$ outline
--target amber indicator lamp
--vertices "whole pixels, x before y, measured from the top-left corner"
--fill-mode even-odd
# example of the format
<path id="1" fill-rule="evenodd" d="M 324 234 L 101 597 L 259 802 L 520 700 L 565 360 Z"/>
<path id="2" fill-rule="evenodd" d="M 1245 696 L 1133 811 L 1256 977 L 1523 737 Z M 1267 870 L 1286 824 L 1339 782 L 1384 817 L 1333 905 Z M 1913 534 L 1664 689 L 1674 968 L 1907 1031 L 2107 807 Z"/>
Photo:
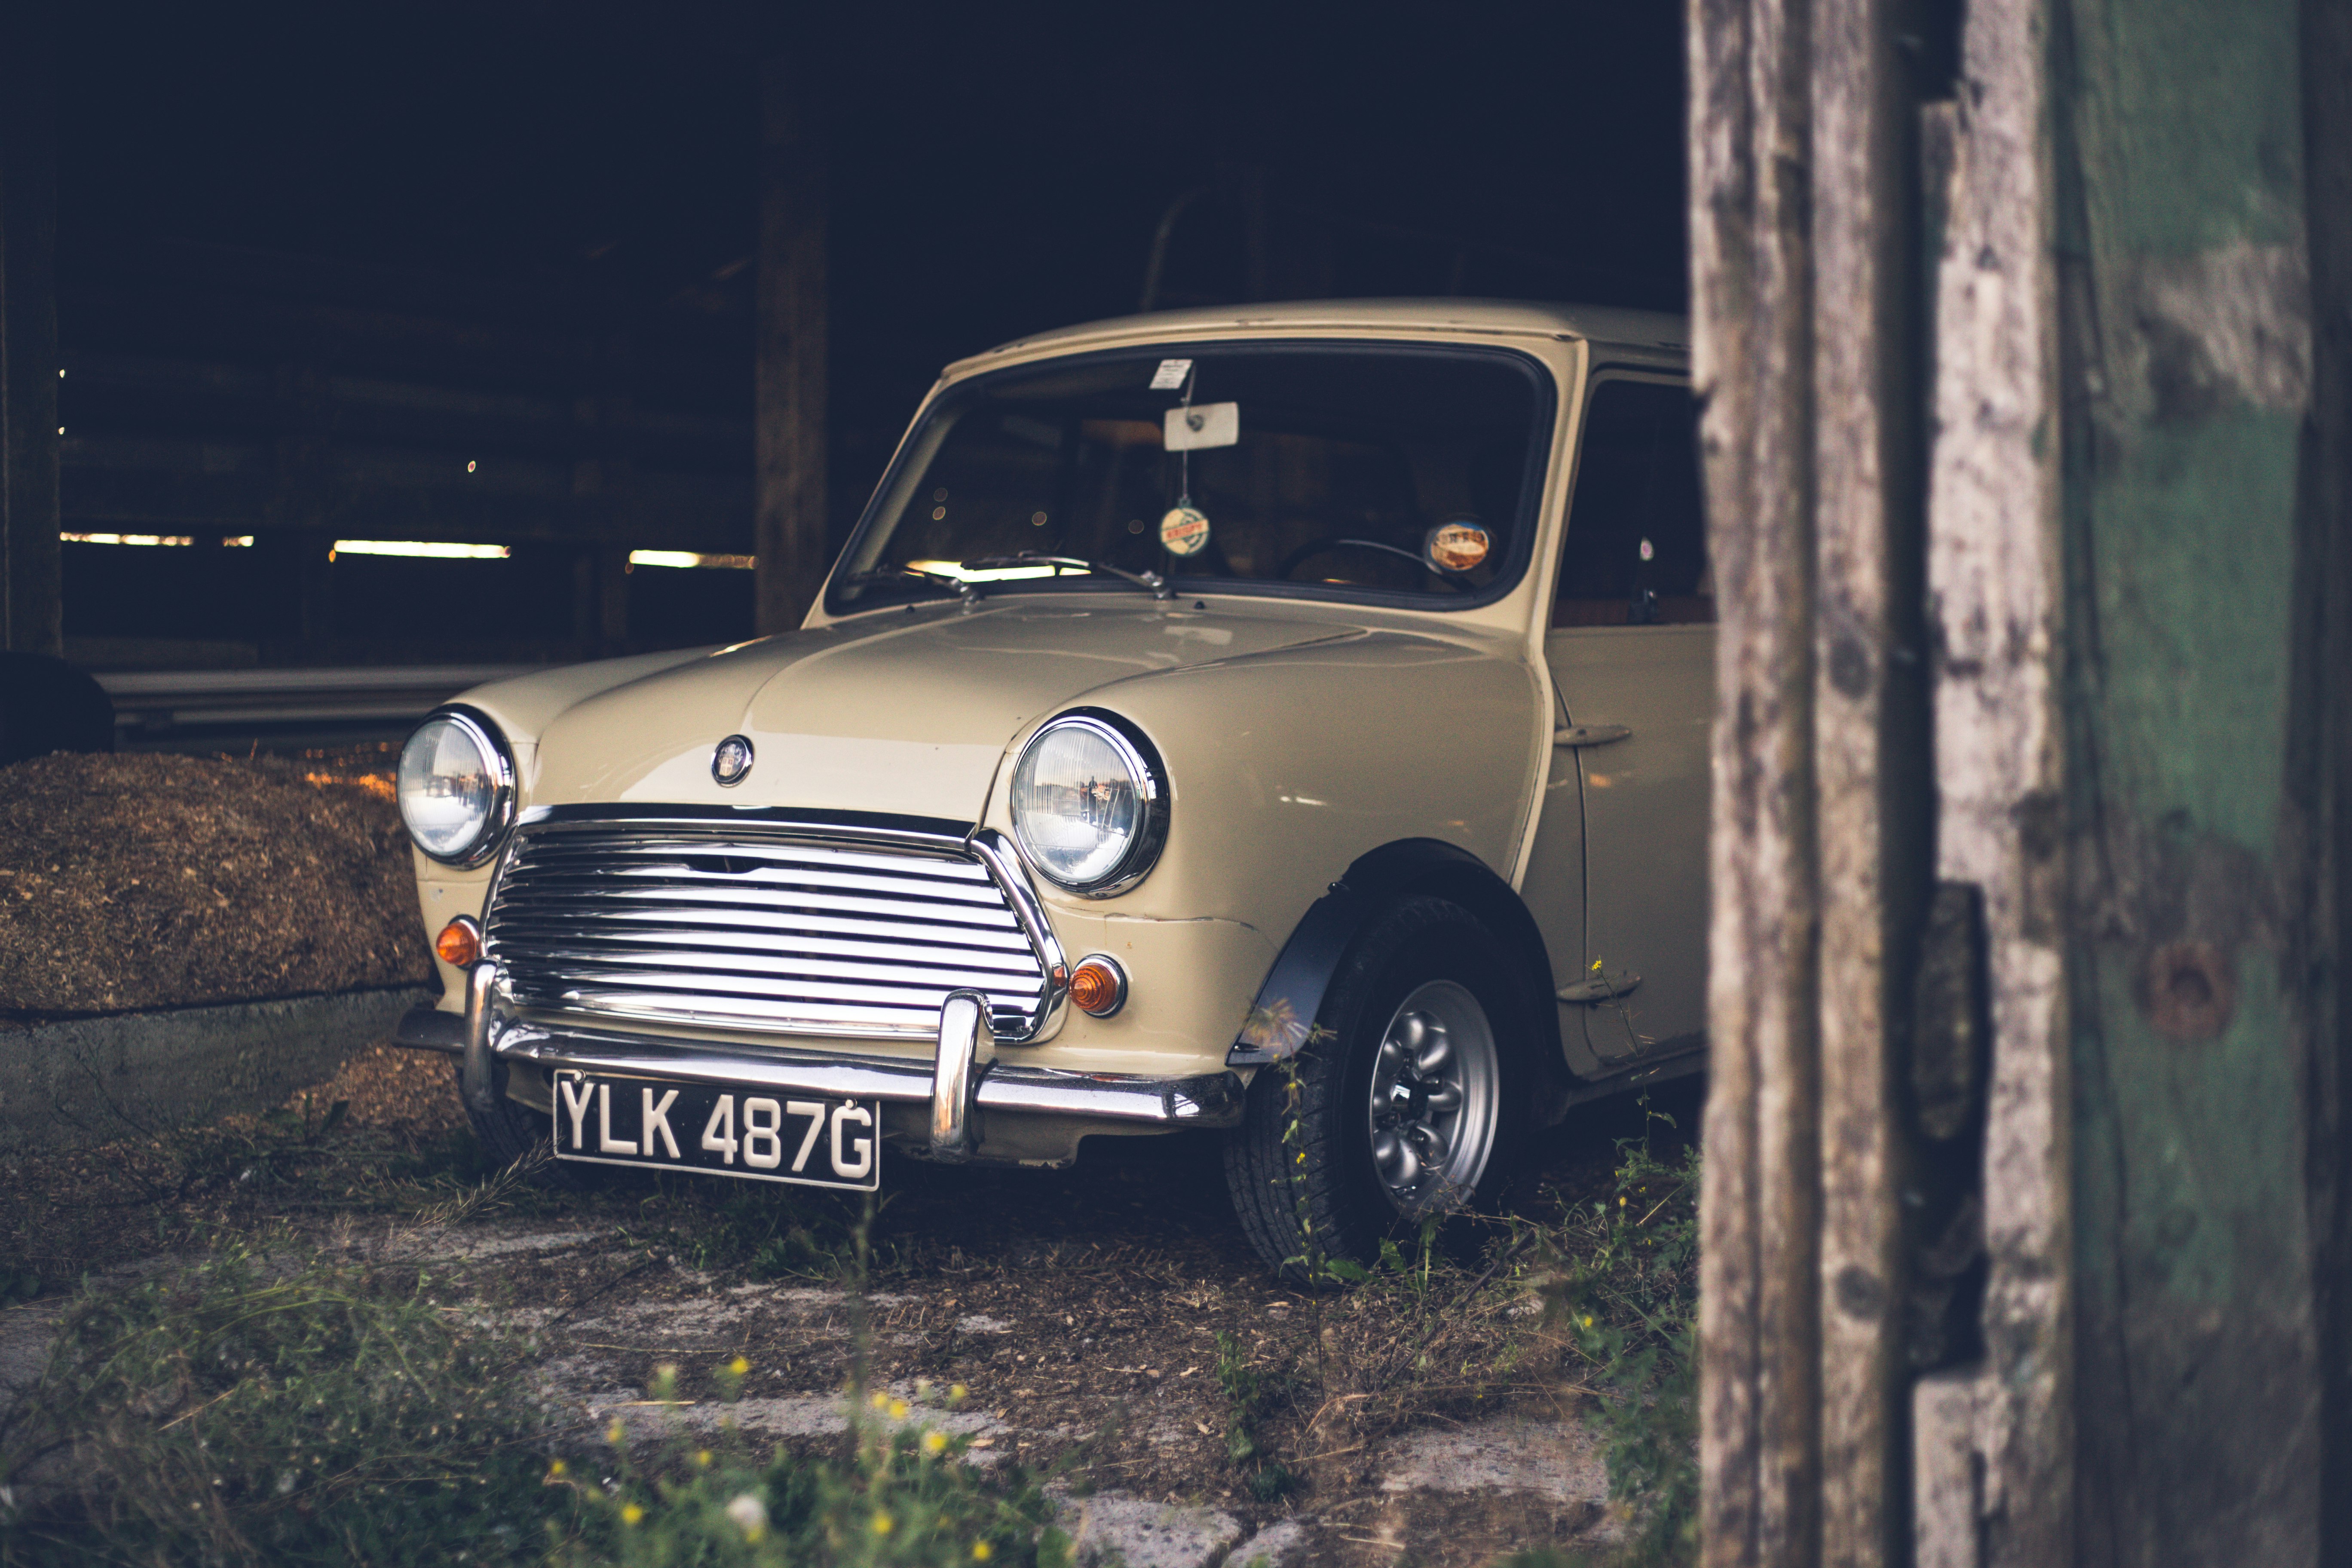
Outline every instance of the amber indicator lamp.
<path id="1" fill-rule="evenodd" d="M 434 942 L 436 954 L 446 963 L 461 969 L 470 967 L 481 955 L 480 928 L 471 917 L 461 915 L 449 921 L 437 935 Z"/>
<path id="2" fill-rule="evenodd" d="M 1108 956 L 1097 954 L 1085 958 L 1069 975 L 1068 991 L 1071 1001 L 1081 1010 L 1095 1017 L 1108 1017 L 1117 1013 L 1123 1005 L 1127 992 L 1127 979 L 1122 969 Z"/>

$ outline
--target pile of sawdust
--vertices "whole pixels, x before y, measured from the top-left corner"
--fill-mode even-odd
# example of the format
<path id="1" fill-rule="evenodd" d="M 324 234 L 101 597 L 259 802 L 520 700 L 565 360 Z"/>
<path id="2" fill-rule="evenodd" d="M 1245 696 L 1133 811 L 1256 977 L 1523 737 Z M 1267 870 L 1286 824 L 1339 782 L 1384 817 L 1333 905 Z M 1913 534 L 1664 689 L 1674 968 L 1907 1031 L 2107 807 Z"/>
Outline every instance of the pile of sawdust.
<path id="1" fill-rule="evenodd" d="M 0 1016 L 48 1016 L 143 1009 L 429 983 L 434 973 L 416 901 L 410 848 L 385 779 L 307 774 L 298 763 L 155 755 L 51 755 L 0 768 Z"/>

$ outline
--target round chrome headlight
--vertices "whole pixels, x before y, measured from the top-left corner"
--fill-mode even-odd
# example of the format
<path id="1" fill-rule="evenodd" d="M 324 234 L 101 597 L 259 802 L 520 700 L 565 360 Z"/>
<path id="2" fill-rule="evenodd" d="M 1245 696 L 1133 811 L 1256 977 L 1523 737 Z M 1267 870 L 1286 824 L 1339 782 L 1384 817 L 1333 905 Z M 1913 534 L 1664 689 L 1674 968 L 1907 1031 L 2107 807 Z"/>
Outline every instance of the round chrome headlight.
<path id="1" fill-rule="evenodd" d="M 404 821 L 414 841 L 430 858 L 457 867 L 478 866 L 494 853 L 514 813 L 514 766 L 502 737 L 486 718 L 466 710 L 449 709 L 434 713 L 412 734 L 402 752 L 397 773 L 397 797 Z"/>
<path id="2" fill-rule="evenodd" d="M 1040 873 L 1060 887 L 1091 897 L 1107 898 L 1129 889 L 1149 873 L 1166 840 L 1170 794 L 1158 753 L 1139 730 L 1116 714 L 1083 709 L 1059 717 L 1040 728 L 1024 747 L 1013 773 L 1010 805 L 1016 836 L 1026 858 Z"/>

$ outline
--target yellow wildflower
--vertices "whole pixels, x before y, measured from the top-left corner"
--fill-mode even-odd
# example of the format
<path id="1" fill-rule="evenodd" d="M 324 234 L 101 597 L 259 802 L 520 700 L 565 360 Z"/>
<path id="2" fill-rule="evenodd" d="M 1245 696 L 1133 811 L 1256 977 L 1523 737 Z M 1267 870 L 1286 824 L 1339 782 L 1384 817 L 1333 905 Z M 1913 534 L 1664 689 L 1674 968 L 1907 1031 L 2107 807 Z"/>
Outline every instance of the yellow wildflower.
<path id="1" fill-rule="evenodd" d="M 608 1442 L 615 1446 L 621 1445 L 625 1440 L 626 1433 L 625 1425 L 622 1420 L 616 1417 L 610 1423 L 605 1435 Z"/>
<path id="2" fill-rule="evenodd" d="M 747 1374 L 751 1368 L 750 1363 L 746 1358 L 739 1354 L 728 1363 L 726 1371 L 738 1377 Z"/>
<path id="3" fill-rule="evenodd" d="M 877 1411 L 888 1409 L 889 1396 L 887 1392 L 877 1391 L 871 1397 L 869 1403 Z"/>
<path id="4" fill-rule="evenodd" d="M 910 1406 L 905 1400 L 894 1399 L 887 1405 L 887 1412 L 892 1420 L 904 1420 L 909 1413 Z"/>
<path id="5" fill-rule="evenodd" d="M 548 1472 L 549 1479 L 562 1478 L 567 1471 L 566 1462 L 561 1458 L 556 1458 L 551 1461 Z"/>
<path id="6" fill-rule="evenodd" d="M 645 1510 L 638 1504 L 633 1501 L 624 1505 L 621 1513 L 622 1521 L 627 1526 L 634 1526 L 641 1522 L 645 1515 Z"/>
<path id="7" fill-rule="evenodd" d="M 951 1385 L 950 1392 L 950 1401 L 960 1403 L 968 1396 L 968 1390 L 966 1386 L 959 1383 Z"/>
<path id="8" fill-rule="evenodd" d="M 887 1511 L 876 1510 L 869 1522 L 869 1528 L 877 1536 L 887 1535 L 894 1527 L 894 1521 Z"/>
<path id="9" fill-rule="evenodd" d="M 693 1462 L 698 1468 L 708 1468 L 712 1462 L 713 1456 L 709 1449 L 699 1449 L 693 1454 Z"/>
<path id="10" fill-rule="evenodd" d="M 971 1553 L 974 1560 L 985 1562 L 992 1556 L 992 1549 L 989 1542 L 983 1540 L 973 1542 Z"/>
<path id="11" fill-rule="evenodd" d="M 928 1453 L 934 1455 L 941 1453 L 947 1446 L 948 1439 L 944 1433 L 934 1430 L 925 1434 L 923 1440 L 923 1447 Z"/>

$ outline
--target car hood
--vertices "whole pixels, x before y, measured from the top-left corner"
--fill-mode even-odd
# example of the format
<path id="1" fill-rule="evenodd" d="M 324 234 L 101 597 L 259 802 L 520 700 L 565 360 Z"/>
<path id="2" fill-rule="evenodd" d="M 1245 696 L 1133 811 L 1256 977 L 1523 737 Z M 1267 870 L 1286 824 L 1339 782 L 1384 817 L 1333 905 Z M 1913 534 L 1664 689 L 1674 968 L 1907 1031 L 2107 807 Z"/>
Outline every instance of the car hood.
<path id="1" fill-rule="evenodd" d="M 741 645 L 588 697 L 555 717 L 541 732 L 527 787 L 530 805 L 640 802 L 856 810 L 977 822 L 1006 748 L 1031 722 L 1087 695 L 1135 677 L 1363 635 L 1346 615 L 1189 608 L 1088 597 L 1078 604 L 996 603 L 967 615 L 947 605 L 868 617 Z M 756 763 L 740 785 L 719 787 L 710 771 L 718 742 L 739 732 L 752 741 Z"/>

